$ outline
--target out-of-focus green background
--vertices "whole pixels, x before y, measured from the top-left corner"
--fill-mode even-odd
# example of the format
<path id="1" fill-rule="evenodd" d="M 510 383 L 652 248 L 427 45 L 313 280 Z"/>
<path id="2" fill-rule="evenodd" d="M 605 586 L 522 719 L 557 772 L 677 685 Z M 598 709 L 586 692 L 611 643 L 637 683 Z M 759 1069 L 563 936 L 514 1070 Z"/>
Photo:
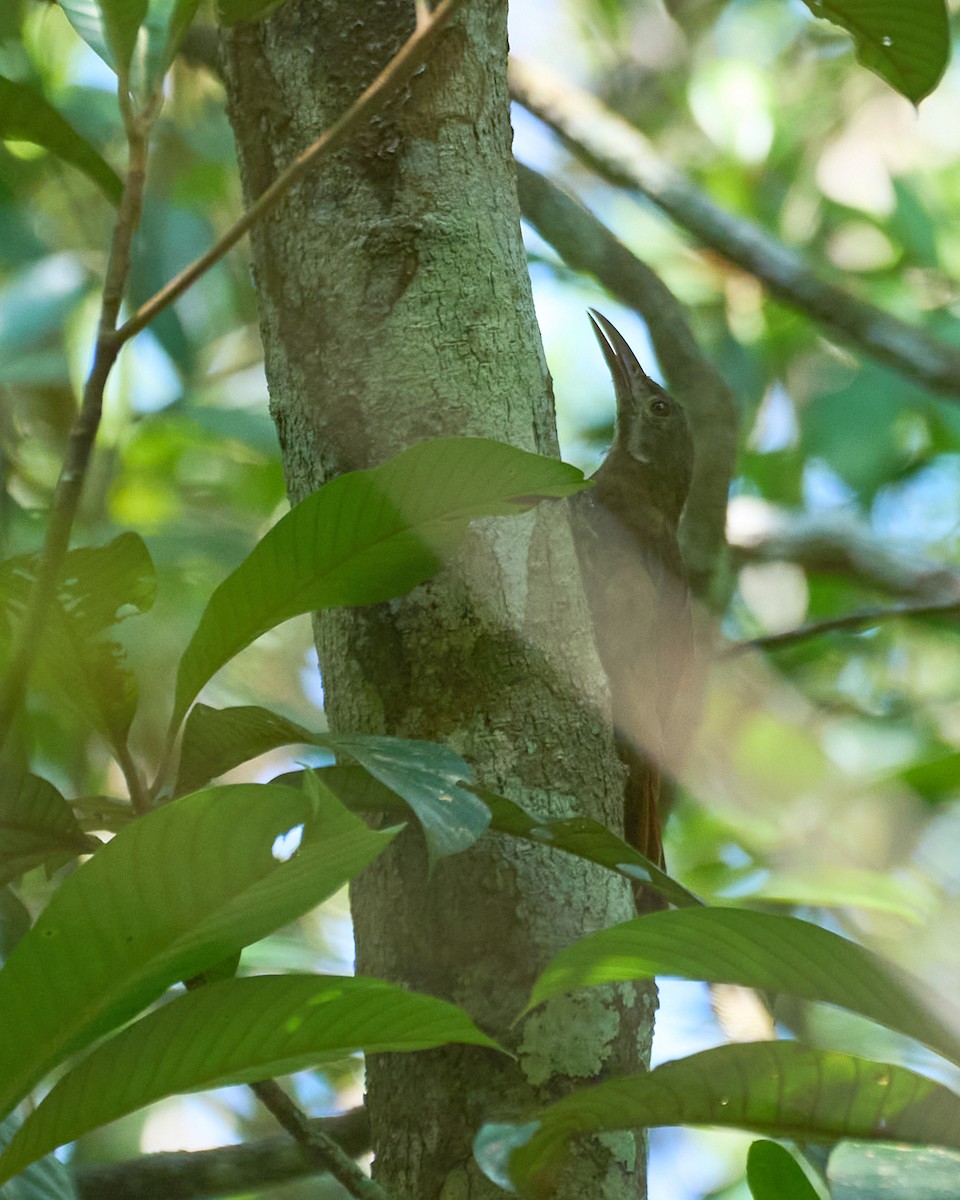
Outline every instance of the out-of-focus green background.
<path id="1" fill-rule="evenodd" d="M 954 66 L 919 111 L 854 62 L 851 41 L 796 0 L 671 0 L 672 17 L 656 0 L 514 0 L 513 50 L 545 60 L 637 123 L 669 161 L 729 212 L 754 220 L 861 296 L 954 344 L 960 342 L 960 67 Z M 785 906 L 867 941 L 949 995 L 960 982 L 955 920 L 960 916 L 960 645 L 953 618 L 891 621 L 722 661 L 716 670 L 683 800 L 667 834 L 672 870 L 709 899 Z M 571 188 L 666 281 L 685 306 L 703 348 L 735 391 L 742 412 L 741 448 L 728 516 L 735 584 L 719 633 L 730 641 L 751 638 L 870 606 L 960 595 L 960 396 L 940 399 L 852 349 L 826 339 L 814 321 L 769 299 L 755 279 L 698 246 L 659 213 L 588 174 L 526 112 L 515 113 L 517 153 Z M 133 740 L 145 762 L 155 761 L 171 699 L 173 667 L 210 591 L 287 507 L 267 400 L 247 254 L 241 247 L 124 350 L 113 380 L 75 544 L 100 544 L 125 527 L 144 535 L 160 575 L 156 608 L 120 627 L 143 694 Z M 30 144 L 0 143 L 0 542 L 3 557 L 36 548 L 88 358 L 113 211 L 86 177 Z M 178 62 L 157 133 L 142 229 L 136 241 L 132 301 L 140 302 L 223 231 L 240 210 L 240 191 L 220 84 L 207 69 Z M 566 458 L 592 470 L 610 438 L 612 389 L 583 313 L 593 303 L 613 318 L 654 371 L 645 329 L 526 230 L 536 297 Z M 112 76 L 74 34 L 56 4 L 10 0 L 0 8 L 0 75 L 37 86 L 112 163 L 123 161 Z M 212 1145 L 272 1131 L 242 1088 L 169 1101 L 81 1142 L 78 1157 L 123 1157 L 141 1150 Z M 268 634 L 220 673 L 204 694 L 210 704 L 264 703 L 314 727 L 322 724 L 322 693 L 305 618 Z M 80 715 L 56 689 L 34 688 L 18 749 L 67 795 L 122 794 L 122 781 Z M 651 1200 L 743 1196 L 744 1138 L 666 1131 L 654 1134 Z M 246 968 L 351 968 L 352 948 L 345 897 L 244 955 Z M 704 988 L 665 985 L 656 1056 L 671 1058 L 721 1038 Z M 794 1009 L 783 1015 L 813 1040 L 917 1065 L 917 1052 L 826 1010 Z M 362 1098 L 358 1063 L 297 1079 L 302 1101 L 314 1113 L 348 1107 Z M 37 908 L 51 885 L 36 871 L 25 880 L 24 897 Z M 290 763 L 287 755 L 253 765 L 253 778 L 268 778 Z M 285 1195 L 320 1195 L 314 1182 L 286 1187 Z M 744 1017 L 732 996 L 724 1028 Z M 815 564 L 810 547 L 834 550 Z"/>

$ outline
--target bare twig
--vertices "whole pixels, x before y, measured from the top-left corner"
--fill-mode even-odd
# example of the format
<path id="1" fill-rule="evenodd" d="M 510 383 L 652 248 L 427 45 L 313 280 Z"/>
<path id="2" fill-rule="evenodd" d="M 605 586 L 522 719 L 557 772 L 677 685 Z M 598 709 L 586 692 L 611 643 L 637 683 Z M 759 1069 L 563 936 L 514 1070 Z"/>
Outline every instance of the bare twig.
<path id="1" fill-rule="evenodd" d="M 81 1200 L 153 1200 L 161 1196 L 166 1200 L 211 1200 L 215 1197 L 253 1192 L 318 1173 L 320 1169 L 303 1147 L 282 1133 L 253 1143 L 201 1151 L 151 1154 L 129 1161 L 77 1166 L 73 1172 L 73 1180 Z M 333 1138 L 345 1153 L 356 1157 L 370 1149 L 369 1126 L 365 1110 L 361 1106 L 338 1117 L 309 1119 L 311 1129 Z"/>
<path id="2" fill-rule="evenodd" d="M 662 281 L 577 200 L 541 175 L 518 161 L 518 190 L 522 213 L 571 268 L 593 274 L 610 293 L 643 316 L 670 390 L 678 397 L 689 414 L 696 447 L 694 478 L 682 528 L 684 557 L 695 594 L 707 595 L 725 544 L 724 524 L 727 499 L 737 448 L 738 413 L 734 397 L 715 367 L 701 354 L 680 304 Z"/>
<path id="3" fill-rule="evenodd" d="M 435 41 L 465 0 L 444 0 L 426 17 L 421 6 L 417 11 L 417 25 L 412 35 L 387 65 L 344 114 L 279 175 L 227 233 L 144 304 L 133 317 L 120 328 L 117 335 L 121 345 L 139 332 L 213 266 L 260 220 L 322 159 L 341 147 L 362 123 L 378 113 L 390 99 L 424 63 Z"/>
<path id="4" fill-rule="evenodd" d="M 960 574 L 946 564 L 937 562 L 910 548 L 904 548 L 878 536 L 867 524 L 846 513 L 807 513 L 782 510 L 745 498 L 739 498 L 732 503 L 729 539 L 735 560 L 788 561 L 817 572 L 848 577 L 873 589 L 919 604 L 950 603 L 960 599 Z M 760 506 L 755 514 L 741 515 L 744 504 Z"/>
<path id="5" fill-rule="evenodd" d="M 250 1084 L 253 1091 L 282 1127 L 292 1136 L 318 1168 L 328 1172 L 358 1200 L 387 1200 L 386 1192 L 362 1171 L 354 1161 L 335 1141 L 308 1119 L 273 1079 Z"/>
<path id="6" fill-rule="evenodd" d="M 808 623 L 790 630 L 739 641 L 725 648 L 723 656 L 731 656 L 757 649 L 774 650 L 793 645 L 805 640 L 838 631 L 860 629 L 904 617 L 946 616 L 960 613 L 960 601 L 953 601 L 895 605 L 890 607 L 874 607 L 836 617 Z"/>
<path id="7" fill-rule="evenodd" d="M 81 403 L 70 433 L 67 451 L 56 489 L 37 571 L 24 617 L 17 634 L 8 671 L 0 687 L 0 748 L 4 744 L 22 700 L 46 616 L 56 592 L 101 416 L 105 383 L 122 345 L 116 325 L 129 268 L 132 239 L 139 224 L 150 130 L 161 100 L 158 95 L 139 113 L 133 112 L 122 78 L 118 90 L 128 144 L 128 166 L 108 260 L 92 367 L 84 388 Z M 131 792 L 135 803 L 143 802 L 136 785 Z"/>
<path id="8" fill-rule="evenodd" d="M 760 279 L 775 296 L 817 320 L 824 328 L 933 391 L 960 398 L 960 351 L 815 275 L 803 258 L 754 224 L 725 212 L 695 188 L 691 181 L 661 159 L 641 132 L 593 98 L 540 64 L 510 60 L 510 86 L 514 98 L 553 129 L 577 156 L 614 184 L 640 192 L 703 243 Z"/>

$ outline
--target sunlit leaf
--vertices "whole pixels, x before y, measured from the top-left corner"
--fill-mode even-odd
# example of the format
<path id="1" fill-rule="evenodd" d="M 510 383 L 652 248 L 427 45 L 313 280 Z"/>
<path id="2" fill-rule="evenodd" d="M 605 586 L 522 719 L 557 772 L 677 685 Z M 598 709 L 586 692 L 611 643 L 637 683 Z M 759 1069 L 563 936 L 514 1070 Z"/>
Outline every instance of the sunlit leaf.
<path id="1" fill-rule="evenodd" d="M 67 878 L 0 971 L 0 1028 L 17 1032 L 0 1040 L 0 1112 L 7 1112 L 53 1065 L 138 1012 L 175 981 L 193 976 L 318 904 L 376 857 L 397 831 L 371 831 L 314 779 L 302 793 L 287 787 L 241 785 L 211 789 L 181 798 L 126 826 L 92 858 Z M 277 854 L 275 844 L 281 836 L 302 827 L 302 840 L 296 854 Z"/>
<path id="2" fill-rule="evenodd" d="M 786 1148 L 774 1141 L 762 1140 L 753 1143 L 748 1151 L 746 1178 L 753 1200 L 819 1200 L 818 1194 L 795 1159 Z"/>
<path id="3" fill-rule="evenodd" d="M 45 864 L 57 865 L 79 854 L 97 849 L 101 843 L 83 833 L 70 807 L 53 785 L 40 777 L 0 764 L 0 885 L 8 883 L 34 867 Z"/>
<path id="4" fill-rule="evenodd" d="M 128 70 L 137 38 L 138 31 L 147 13 L 147 0 L 60 0 L 65 15 L 78 34 L 115 72 Z"/>
<path id="5" fill-rule="evenodd" d="M 771 1136 L 811 1141 L 860 1140 L 960 1147 L 960 1096 L 904 1068 L 834 1052 L 819 1051 L 788 1042 L 761 1042 L 724 1046 L 665 1064 L 648 1073 L 614 1079 L 573 1093 L 545 1109 L 523 1125 L 494 1127 L 474 1148 L 482 1169 L 495 1182 L 511 1179 L 516 1190 L 526 1197 L 549 1197 L 552 1181 L 565 1161 L 569 1140 L 576 1135 L 668 1125 L 737 1127 Z"/>
<path id="6" fill-rule="evenodd" d="M 0 1181 L 51 1149 L 164 1096 L 291 1073 L 361 1050 L 368 1052 L 412 1051 L 456 1042 L 498 1048 L 459 1007 L 376 979 L 292 975 L 251 977 L 203 986 L 141 1019 L 95 1050 L 61 1080 L 26 1121 L 0 1162 Z"/>
<path id="7" fill-rule="evenodd" d="M 332 606 L 370 604 L 403 594 L 433 575 L 461 540 L 472 518 L 521 513 L 543 498 L 568 496 L 586 486 L 581 472 L 565 464 L 486 439 L 450 438 L 419 443 L 377 468 L 341 475 L 298 504 L 260 541 L 245 561 L 216 589 L 183 656 L 178 672 L 174 721 L 178 723 L 201 688 L 224 663 L 266 631 L 299 614 Z"/>
<path id="8" fill-rule="evenodd" d="M 649 914 L 588 936 L 559 952 L 535 983 L 529 1006 L 575 988 L 658 975 L 740 985 L 768 992 L 781 992 L 842 1007 L 912 1037 L 954 1061 L 960 1061 L 960 1037 L 920 1002 L 925 987 L 865 948 L 820 927 L 795 918 L 743 910 L 705 907 Z"/>
<path id="9" fill-rule="evenodd" d="M 45 98 L 41 93 L 25 84 L 0 77 L 0 138 L 28 141 L 45 148 L 62 160 L 75 166 L 87 175 L 115 205 L 119 200 L 123 185 L 118 176 L 92 145 L 75 130 Z"/>
<path id="10" fill-rule="evenodd" d="M 862 0 L 804 0 L 815 16 L 825 18 L 847 30 L 855 40 L 857 56 L 862 64 L 875 72 L 905 97 L 917 103 L 933 90 L 942 76 L 947 64 L 950 46 L 946 0 Z"/>
<path id="11" fill-rule="evenodd" d="M 467 850 L 486 829 L 490 819 L 488 807 L 472 792 L 458 785 L 473 775 L 465 761 L 450 748 L 436 743 L 396 738 L 313 732 L 262 707 L 246 706 L 217 710 L 199 703 L 191 710 L 185 726 L 177 791 L 190 790 L 268 750 L 293 743 L 312 744 L 353 760 L 403 799 L 420 822 L 431 859 Z"/>

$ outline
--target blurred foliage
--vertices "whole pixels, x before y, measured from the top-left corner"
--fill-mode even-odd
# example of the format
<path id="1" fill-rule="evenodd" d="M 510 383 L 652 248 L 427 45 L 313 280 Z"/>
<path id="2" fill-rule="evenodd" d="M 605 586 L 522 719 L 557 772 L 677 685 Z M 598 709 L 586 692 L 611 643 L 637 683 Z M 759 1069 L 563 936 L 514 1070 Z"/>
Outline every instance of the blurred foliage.
<path id="1" fill-rule="evenodd" d="M 662 154 L 730 212 L 755 220 L 859 295 L 956 345 L 960 339 L 960 124 L 960 68 L 954 66 L 919 110 L 856 65 L 849 37 L 788 0 L 667 0 L 568 0 L 562 13 L 538 0 L 514 0 L 514 48 L 549 51 L 650 136 Z M 709 898 L 798 909 L 874 944 L 949 995 L 960 985 L 955 922 L 960 881 L 954 850 L 960 827 L 960 656 L 953 618 L 924 618 L 827 635 L 723 665 L 705 708 L 705 733 L 667 836 L 671 867 L 687 885 Z M 742 405 L 741 453 L 732 493 L 753 503 L 731 508 L 731 538 L 747 540 L 746 521 L 852 519 L 886 546 L 910 549 L 940 581 L 960 578 L 960 398 L 934 397 L 898 374 L 824 338 L 814 321 L 769 299 L 751 277 L 698 247 L 658 215 L 601 184 L 520 116 L 520 155 L 562 177 L 671 286 Z M 131 743 L 138 761 L 156 763 L 172 694 L 174 666 L 210 593 L 287 507 L 276 436 L 268 415 L 254 294 L 243 252 L 217 266 L 125 350 L 108 390 L 104 421 L 73 544 L 102 546 L 129 527 L 142 535 L 158 572 L 156 604 L 115 631 L 141 690 Z M 89 354 L 113 210 L 96 179 L 3 126 L 0 163 L 0 558 L 30 553 L 37 547 Z M 221 87 L 210 70 L 178 61 L 157 128 L 142 227 L 136 242 L 129 303 L 135 307 L 223 231 L 240 212 L 240 189 Z M 40 94 L 114 170 L 124 161 L 112 75 L 76 37 L 57 4 L 20 0 L 0 6 L 0 78 Z M 610 386 L 581 312 L 589 302 L 608 310 L 642 348 L 642 331 L 536 244 L 533 275 L 567 458 L 591 468 L 601 456 L 612 410 Z M 798 558 L 770 563 L 737 560 L 738 584 L 722 621 L 727 638 L 750 638 L 902 597 L 845 561 L 829 571 Z M 13 761 L 51 781 L 67 797 L 122 794 L 123 782 L 103 742 L 53 688 L 36 688 L 14 736 Z M 212 705 L 266 704 L 313 728 L 320 694 L 304 619 L 273 630 L 227 667 L 204 693 Z M 299 923 L 297 967 L 351 960 L 343 908 Z M 359 1099 L 355 1063 L 320 1081 L 297 1077 L 313 1108 Z M 231 1089 L 216 1099 L 215 1140 L 266 1129 Z M 0 943 L 24 921 L 23 907 L 6 887 L 0 894 Z M 790 1024 L 831 1045 L 830 1018 L 796 1008 Z M 53 884 L 33 870 L 20 894 L 35 913 Z M 259 948 L 275 970 L 290 947 L 278 939 Z"/>

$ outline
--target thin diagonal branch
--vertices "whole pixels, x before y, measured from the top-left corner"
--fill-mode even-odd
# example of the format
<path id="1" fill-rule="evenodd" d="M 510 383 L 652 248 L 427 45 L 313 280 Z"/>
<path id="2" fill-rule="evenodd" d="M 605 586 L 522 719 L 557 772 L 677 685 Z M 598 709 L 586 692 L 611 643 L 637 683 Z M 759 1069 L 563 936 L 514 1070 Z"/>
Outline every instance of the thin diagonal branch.
<path id="1" fill-rule="evenodd" d="M 353 1159 L 328 1135 L 308 1119 L 275 1080 L 265 1080 L 249 1086 L 282 1127 L 293 1137 L 319 1169 L 329 1172 L 358 1200 L 387 1200 L 387 1195 L 379 1185 L 363 1172 Z"/>
<path id="2" fill-rule="evenodd" d="M 157 1153 L 122 1162 L 79 1165 L 71 1172 L 80 1200 L 186 1200 L 211 1200 L 216 1197 L 249 1193 L 316 1174 L 320 1170 L 303 1147 L 283 1133 L 251 1143 L 202 1151 Z M 345 1153 L 355 1157 L 370 1150 L 369 1124 L 365 1110 L 361 1107 L 339 1116 L 309 1119 L 310 1128 L 332 1137 Z"/>
<path id="3" fill-rule="evenodd" d="M 732 656 L 756 649 L 775 650 L 794 645 L 802 641 L 834 632 L 846 630 L 853 631 L 877 625 L 895 619 L 909 617 L 947 616 L 960 614 L 960 601 L 954 601 L 899 605 L 864 609 L 833 618 L 810 622 L 790 630 L 739 641 L 724 649 L 724 656 Z"/>
<path id="4" fill-rule="evenodd" d="M 189 265 L 142 306 L 135 315 L 120 328 L 117 337 L 122 344 L 138 333 L 212 267 L 259 221 L 322 159 L 344 145 L 360 125 L 375 116 L 424 63 L 435 41 L 465 0 L 443 0 L 428 17 L 419 8 L 416 28 L 405 44 L 344 114 L 289 166 L 271 184 L 232 227 L 211 248 Z"/>
<path id="5" fill-rule="evenodd" d="M 642 194 L 703 243 L 763 282 L 772 294 L 814 319 L 830 333 L 855 346 L 914 381 L 950 398 L 960 398 L 960 350 L 858 298 L 814 273 L 803 258 L 756 225 L 725 212 L 706 197 L 683 175 L 661 159 L 642 133 L 594 98 L 542 65 L 510 60 L 510 88 L 515 99 L 554 130 L 574 153 L 609 181 Z"/>
<path id="6" fill-rule="evenodd" d="M 128 166 L 106 269 L 92 368 L 83 389 L 81 403 L 70 432 L 67 451 L 57 485 L 34 583 L 25 614 L 16 636 L 7 674 L 0 686 L 0 749 L 6 740 L 24 694 L 50 604 L 56 595 L 58 580 L 69 543 L 101 417 L 105 384 L 123 343 L 115 327 L 129 270 L 132 240 L 140 219 L 150 131 L 161 101 L 159 95 L 153 98 L 141 113 L 133 113 L 121 79 L 118 91 L 127 134 Z M 130 781 L 133 802 L 140 808 L 143 803 L 135 775 Z"/>

